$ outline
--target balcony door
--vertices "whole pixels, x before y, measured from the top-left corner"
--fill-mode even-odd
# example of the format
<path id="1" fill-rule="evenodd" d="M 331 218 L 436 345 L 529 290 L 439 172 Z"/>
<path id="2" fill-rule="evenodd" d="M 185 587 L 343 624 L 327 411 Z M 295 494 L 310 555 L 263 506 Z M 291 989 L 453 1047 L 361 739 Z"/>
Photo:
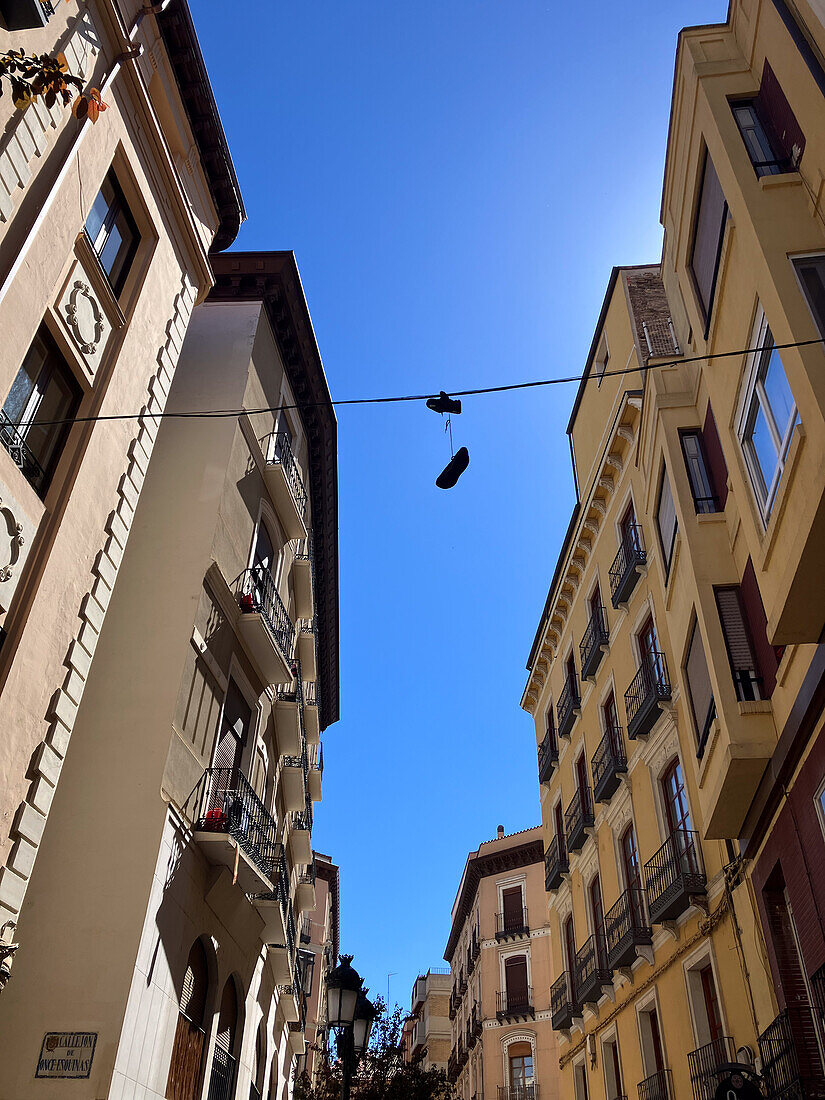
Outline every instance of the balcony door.
<path id="1" fill-rule="evenodd" d="M 518 1042 L 510 1045 L 508 1049 L 508 1074 L 512 1100 L 532 1100 L 534 1076 L 532 1048 L 529 1042 Z"/>
<path id="2" fill-rule="evenodd" d="M 526 1006 L 529 1002 L 528 991 L 528 984 L 527 961 L 526 956 L 513 956 L 505 959 L 505 987 L 507 998 L 507 1006 L 509 1011 Z"/>
<path id="3" fill-rule="evenodd" d="M 635 512 L 631 501 L 628 506 L 620 523 L 620 531 L 622 544 L 629 547 L 637 545 L 636 534 L 635 530 L 636 524 Z"/>
<path id="4" fill-rule="evenodd" d="M 234 1093 L 236 1072 L 236 1060 L 235 1056 L 238 1013 L 237 996 L 233 979 L 230 977 L 225 984 L 221 1000 L 209 1085 L 208 1100 L 232 1100 Z"/>
<path id="5" fill-rule="evenodd" d="M 252 709 L 241 692 L 234 680 L 230 678 L 224 703 L 215 750 L 213 764 L 216 769 L 238 769 L 241 765 L 243 754 L 252 721 Z"/>
<path id="6" fill-rule="evenodd" d="M 655 668 L 658 649 L 658 642 L 652 615 L 648 617 L 637 636 L 641 663 L 647 666 L 652 672 Z"/>
<path id="7" fill-rule="evenodd" d="M 576 953 L 575 932 L 574 924 L 572 915 L 568 915 L 564 925 L 564 939 L 567 967 L 570 976 L 571 992 L 572 994 L 573 979 L 575 964 Z"/>
<path id="8" fill-rule="evenodd" d="M 520 930 L 523 926 L 523 894 L 521 886 L 510 888 L 502 890 L 503 920 L 503 927 L 505 931 L 513 931 Z"/>
<path id="9" fill-rule="evenodd" d="M 666 1068 L 657 1008 L 654 1006 L 639 1012 L 640 1033 L 646 1077 L 663 1074 Z M 664 1089 L 659 1090 L 654 1088 L 649 1093 L 657 1099 L 664 1099 L 667 1095 Z"/>
<path id="10" fill-rule="evenodd" d="M 602 895 L 600 883 L 600 876 L 597 874 L 592 881 L 589 888 L 589 896 L 593 933 L 596 937 L 596 946 L 598 963 L 601 968 L 606 968 L 607 964 L 606 955 L 606 948 L 604 936 L 604 913 Z"/>
<path id="11" fill-rule="evenodd" d="M 621 848 L 625 882 L 629 897 L 629 906 L 631 919 L 635 928 L 640 928 L 644 926 L 643 898 L 641 872 L 634 827 L 630 824 L 622 835 Z"/>
<path id="12" fill-rule="evenodd" d="M 668 829 L 673 841 L 675 855 L 679 857 L 683 870 L 690 874 L 697 873 L 699 869 L 694 837 L 692 833 L 692 824 L 681 766 L 677 758 L 668 768 L 661 781 Z"/>

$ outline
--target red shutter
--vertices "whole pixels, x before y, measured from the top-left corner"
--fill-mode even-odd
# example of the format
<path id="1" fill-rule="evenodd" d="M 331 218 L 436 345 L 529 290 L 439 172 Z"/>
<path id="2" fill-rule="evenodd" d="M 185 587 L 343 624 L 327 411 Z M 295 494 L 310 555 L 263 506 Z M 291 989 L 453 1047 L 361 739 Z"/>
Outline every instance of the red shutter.
<path id="1" fill-rule="evenodd" d="M 711 406 L 708 404 L 705 421 L 702 431 L 702 441 L 711 481 L 720 510 L 724 509 L 727 497 L 727 482 L 728 472 L 721 444 Z"/>
<path id="2" fill-rule="evenodd" d="M 709 324 L 719 256 L 721 249 L 727 210 L 726 200 L 710 156 L 706 154 L 695 226 L 690 265 L 703 311 L 705 323 Z"/>
<path id="3" fill-rule="evenodd" d="M 740 589 L 744 610 L 755 652 L 758 668 L 762 681 L 762 690 L 764 698 L 769 699 L 772 695 L 776 682 L 776 671 L 783 651 L 781 647 L 774 647 L 769 644 L 766 631 L 767 620 L 752 562 L 749 558 L 741 582 Z"/>
<path id="4" fill-rule="evenodd" d="M 805 138 L 780 85 L 767 60 L 765 59 L 760 87 L 755 106 L 760 120 L 767 130 L 778 160 L 787 160 L 794 168 L 799 164 L 805 147 Z"/>
<path id="5" fill-rule="evenodd" d="M 508 958 L 505 962 L 505 978 L 508 1007 L 512 1008 L 528 1004 L 527 962 L 524 956 Z"/>

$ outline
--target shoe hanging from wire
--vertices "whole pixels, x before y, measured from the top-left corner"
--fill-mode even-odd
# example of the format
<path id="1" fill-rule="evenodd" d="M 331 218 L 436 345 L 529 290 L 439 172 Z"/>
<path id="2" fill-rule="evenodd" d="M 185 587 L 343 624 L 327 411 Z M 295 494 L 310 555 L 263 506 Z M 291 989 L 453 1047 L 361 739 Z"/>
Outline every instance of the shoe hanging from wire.
<path id="1" fill-rule="evenodd" d="M 442 415 L 449 413 L 445 423 L 445 432 L 449 433 L 451 457 L 450 461 L 436 479 L 436 486 L 442 489 L 449 489 L 455 486 L 460 476 L 469 464 L 469 454 L 466 447 L 462 447 L 456 452 L 454 451 L 452 431 L 452 415 L 457 415 L 461 413 L 461 401 L 452 398 L 442 390 L 438 397 L 427 399 L 426 404 L 429 409 Z"/>

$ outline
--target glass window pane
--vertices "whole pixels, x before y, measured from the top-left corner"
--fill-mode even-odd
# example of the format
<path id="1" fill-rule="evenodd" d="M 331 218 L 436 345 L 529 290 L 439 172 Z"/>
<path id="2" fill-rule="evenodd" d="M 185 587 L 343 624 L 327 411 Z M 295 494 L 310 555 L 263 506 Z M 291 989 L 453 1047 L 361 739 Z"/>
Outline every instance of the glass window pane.
<path id="1" fill-rule="evenodd" d="M 132 253 L 135 240 L 135 234 L 124 212 L 120 212 L 117 217 L 105 250 L 108 255 L 109 244 L 115 238 L 118 243 L 116 253 L 111 259 L 110 266 L 100 258 L 113 286 L 118 290 L 126 274 L 126 265 Z"/>
<path id="2" fill-rule="evenodd" d="M 3 412 L 13 424 L 18 425 L 25 415 L 27 407 L 34 391 L 36 381 L 43 369 L 47 356 L 47 348 L 45 343 L 40 337 L 36 337 L 32 344 L 14 381 L 3 407 Z"/>
<path id="3" fill-rule="evenodd" d="M 696 511 L 703 513 L 712 512 L 717 508 L 707 469 L 698 431 L 682 434 L 682 446 Z"/>
<path id="4" fill-rule="evenodd" d="M 789 429 L 796 420 L 796 408 L 779 354 L 774 347 L 770 354 L 764 378 L 764 387 L 773 417 L 780 436 L 784 440 Z"/>
<path id="5" fill-rule="evenodd" d="M 87 218 L 85 227 L 88 235 L 97 252 L 100 249 L 102 242 L 98 240 L 106 221 L 110 206 L 111 196 L 111 188 L 108 189 L 109 194 L 106 193 L 106 183 L 97 195 L 93 203 L 92 208 Z"/>
<path id="6" fill-rule="evenodd" d="M 52 373 L 36 412 L 37 423 L 26 429 L 25 434 L 27 444 L 42 468 L 47 470 L 58 444 L 62 442 L 67 426 L 54 422 L 71 418 L 76 400 L 76 388 L 63 370 L 55 369 Z"/>
<path id="7" fill-rule="evenodd" d="M 677 527 L 675 508 L 667 473 L 663 472 L 662 482 L 657 513 L 657 521 L 662 548 L 667 566 L 670 564 Z"/>
<path id="8" fill-rule="evenodd" d="M 111 229 L 99 254 L 100 261 L 103 268 L 109 277 L 111 283 L 114 281 L 113 271 L 118 259 L 119 252 L 123 246 L 123 240 L 121 234 L 119 225 L 116 223 Z"/>
<path id="9" fill-rule="evenodd" d="M 763 496 L 766 496 L 775 476 L 778 464 L 778 453 L 766 419 L 757 397 L 753 397 L 753 408 L 745 438 L 750 445 L 751 454 L 756 466 L 756 472 L 761 479 Z"/>
<path id="10" fill-rule="evenodd" d="M 798 260 L 794 261 L 800 277 L 805 295 L 821 336 L 825 337 L 825 258 L 820 257 L 809 260 Z"/>

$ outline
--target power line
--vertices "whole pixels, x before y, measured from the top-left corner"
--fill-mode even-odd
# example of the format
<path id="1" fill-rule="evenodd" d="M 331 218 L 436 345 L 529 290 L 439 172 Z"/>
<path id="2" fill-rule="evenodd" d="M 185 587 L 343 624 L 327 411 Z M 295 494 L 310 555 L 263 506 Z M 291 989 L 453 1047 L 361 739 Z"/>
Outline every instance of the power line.
<path id="1" fill-rule="evenodd" d="M 250 409 L 242 408 L 199 411 L 126 413 L 44 420 L 33 419 L 19 422 L 14 428 L 53 426 L 82 423 L 147 419 L 217 419 L 292 410 L 298 411 L 313 408 L 425 401 L 439 395 L 432 393 L 333 400 L 266 406 Z M 474 396 L 580 382 L 593 377 L 588 371 L 581 374 L 456 391 L 448 391 L 452 397 Z M 765 345 L 723 352 L 679 358 L 655 364 L 617 370 L 607 370 L 598 375 L 598 379 L 646 372 L 650 369 L 681 365 L 687 363 L 734 357 L 766 350 Z M 770 349 L 783 350 L 825 343 L 825 337 L 806 340 L 770 345 Z"/>

